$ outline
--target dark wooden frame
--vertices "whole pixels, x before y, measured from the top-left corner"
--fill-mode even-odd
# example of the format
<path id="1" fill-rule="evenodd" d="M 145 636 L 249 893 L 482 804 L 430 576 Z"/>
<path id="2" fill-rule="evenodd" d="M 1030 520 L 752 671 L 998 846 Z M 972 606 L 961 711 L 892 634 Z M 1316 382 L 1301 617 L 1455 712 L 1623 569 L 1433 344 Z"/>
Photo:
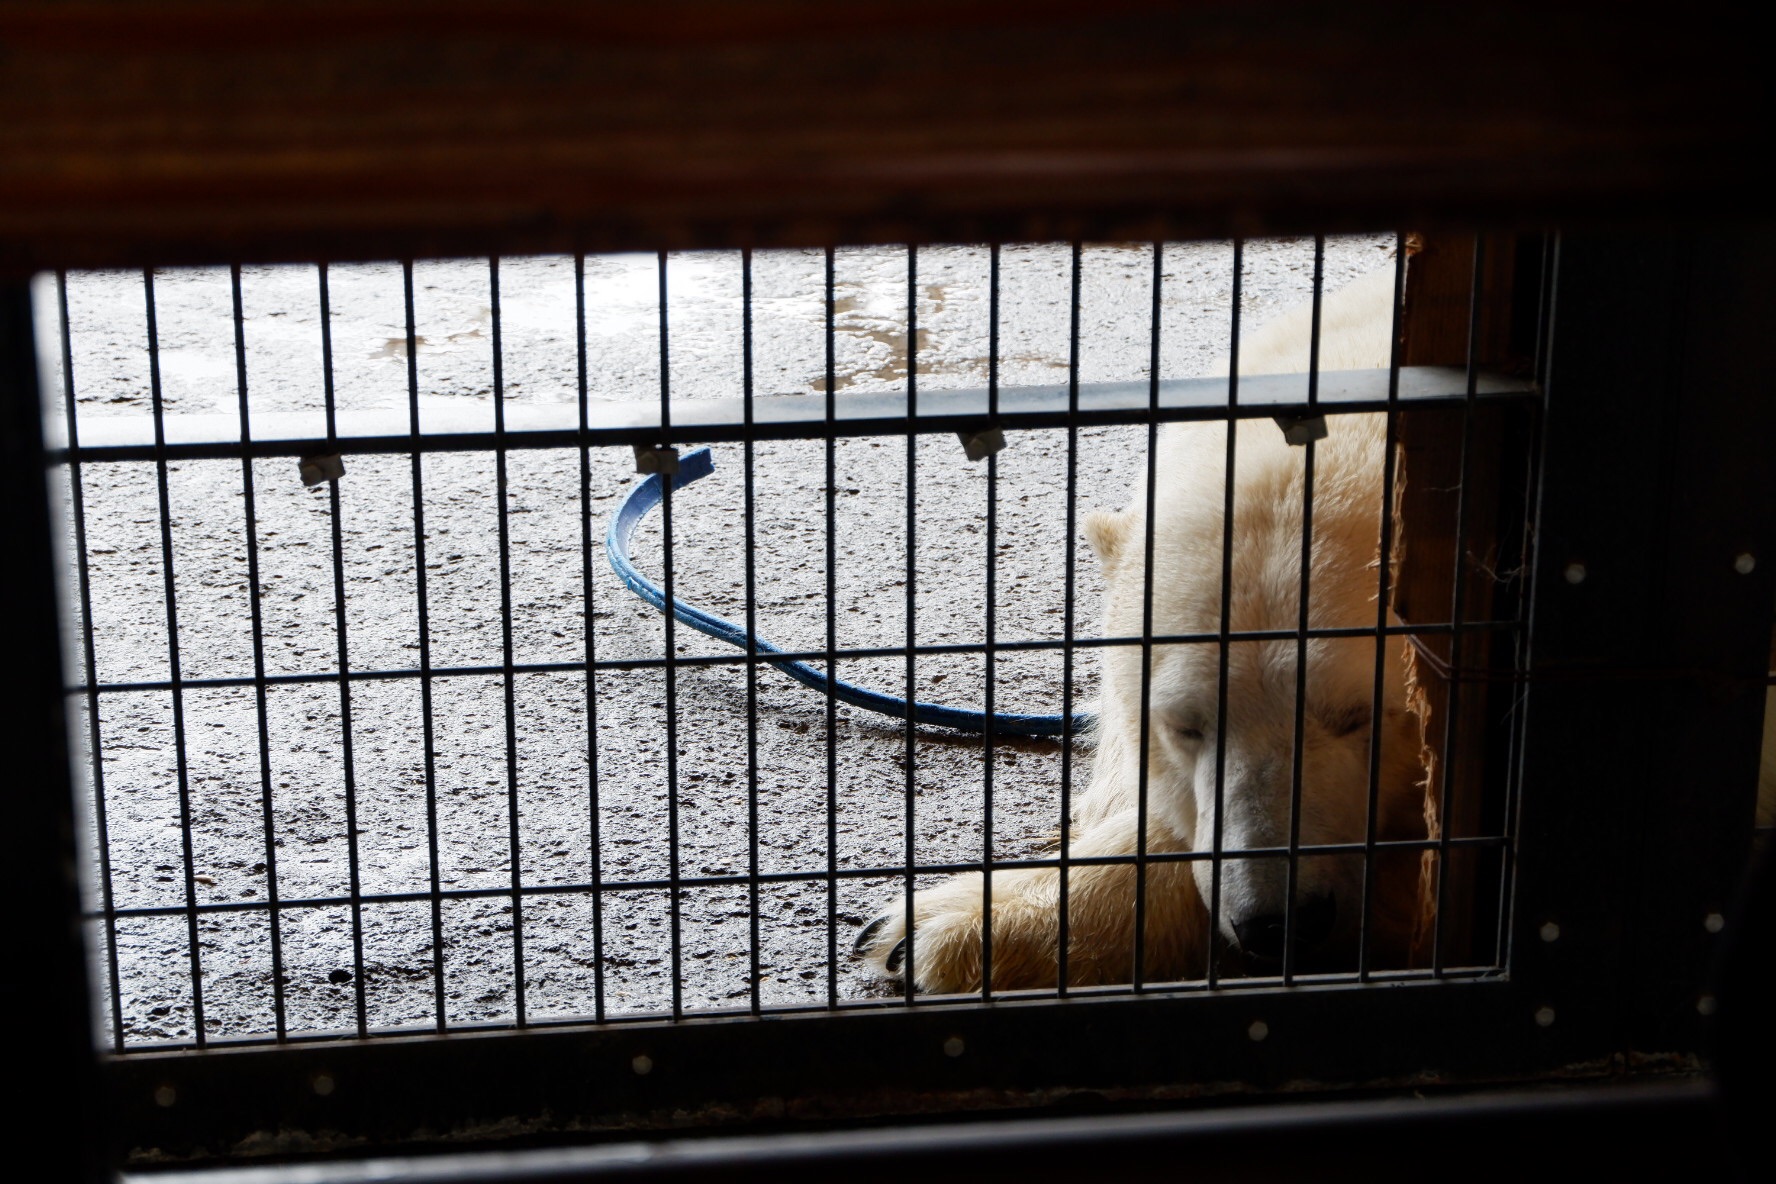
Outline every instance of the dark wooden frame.
<path id="1" fill-rule="evenodd" d="M 48 998 L 25 1122 L 47 1131 L 72 1113 L 103 1128 L 72 1147 L 215 1158 L 284 1131 L 295 1146 L 417 1146 L 503 1128 L 533 1138 L 737 1121 L 765 1126 L 1073 1100 L 1148 1105 L 1214 1088 L 1376 1087 L 1694 1070 L 1702 1047 L 1709 915 L 1725 908 L 1748 837 L 1776 561 L 1737 574 L 1735 554 L 1776 555 L 1776 477 L 1766 459 L 1776 417 L 1763 369 L 1775 243 L 1750 217 L 1769 134 L 1757 42 L 1728 5 L 1667 13 L 1515 6 L 1452 15 L 1404 5 L 1187 5 L 915 4 L 834 15 L 807 3 L 681 4 L 589 16 L 560 4 L 460 5 L 245 6 L 196 1 L 168 6 L 18 3 L 0 13 L 0 269 L 613 248 L 1204 234 L 1369 227 L 1641 223 L 1663 233 L 1566 233 L 1554 252 L 1528 666 L 1514 806 L 1516 899 L 1508 976 L 1423 990 L 1200 997 L 1181 1010 L 1160 996 L 804 1019 L 532 1032 L 120 1058 L 94 1072 L 69 868 L 72 847 L 48 521 L 25 289 L 7 282 L 3 347 L 9 551 L 25 576 L 7 583 L 18 651 L 20 777 L 35 789 L 16 844 Z M 1284 1016 L 1261 1047 L 1245 1035 L 1256 1007 Z M 645 1050 L 658 1068 L 645 1078 L 628 1067 Z"/>
<path id="2" fill-rule="evenodd" d="M 817 0 L 662 0 L 646 5 L 584 5 L 558 0 L 311 0 L 297 4 L 16 0 L 0 9 L 0 268 L 49 267 L 861 242 L 1156 238 L 1761 214 L 1759 177 L 1770 139 L 1761 45 L 1742 6 L 1706 0 L 1682 11 L 1578 3 L 1451 6 L 1128 0 L 921 0 L 836 6 Z"/>

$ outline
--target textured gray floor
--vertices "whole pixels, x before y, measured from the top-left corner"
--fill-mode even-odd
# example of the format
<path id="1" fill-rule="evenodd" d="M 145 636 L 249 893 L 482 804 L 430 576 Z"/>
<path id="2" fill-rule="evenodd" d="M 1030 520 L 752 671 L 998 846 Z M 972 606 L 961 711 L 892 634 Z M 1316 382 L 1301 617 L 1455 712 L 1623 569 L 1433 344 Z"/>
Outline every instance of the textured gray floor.
<path id="1" fill-rule="evenodd" d="M 250 688 L 187 690 L 182 700 L 198 901 L 265 903 L 272 861 L 284 901 L 350 894 L 344 732 L 337 683 L 273 686 L 266 695 L 272 847 L 268 852 L 256 698 Z M 596 682 L 596 808 L 589 767 L 587 689 L 581 674 L 520 674 L 513 687 L 519 877 L 525 886 L 586 884 L 592 876 L 594 816 L 605 881 L 649 881 L 669 874 L 664 676 L 654 672 L 601 672 Z M 904 737 L 895 721 L 842 708 L 830 739 L 821 697 L 766 669 L 758 679 L 758 861 L 764 873 L 825 869 L 830 741 L 839 867 L 890 867 L 906 862 Z M 368 901 L 360 909 L 363 973 L 357 976 L 350 907 L 287 907 L 280 915 L 287 1025 L 295 1033 L 353 1028 L 360 986 L 370 1026 L 428 1026 L 434 1017 L 432 910 L 426 901 Z M 105 870 L 116 907 L 183 906 L 185 878 L 171 693 L 138 690 L 101 699 L 104 845 L 93 830 L 94 907 Z M 103 464 L 82 470 L 98 681 L 167 679 L 170 666 L 155 472 L 150 464 Z M 168 466 L 179 644 L 184 678 L 250 675 L 252 655 L 241 463 L 208 460 Z M 500 889 L 512 884 L 505 694 L 500 676 L 439 677 L 433 692 L 438 879 L 445 889 Z M 419 685 L 404 679 L 353 683 L 350 707 L 359 891 L 366 896 L 425 892 L 432 877 Z M 432 665 L 498 665 L 502 646 L 494 457 L 480 453 L 426 456 L 423 468 Z M 358 457 L 338 487 L 350 667 L 405 670 L 419 664 L 411 465 L 407 457 Z M 514 452 L 508 482 L 514 656 L 520 662 L 580 661 L 584 636 L 578 452 Z M 310 673 L 337 669 L 330 512 L 326 489 L 304 489 L 290 458 L 253 464 L 267 672 Z M 679 859 L 685 877 L 736 875 L 748 870 L 748 721 L 743 670 L 687 667 L 677 678 Z M 841 440 L 836 447 L 837 632 L 841 646 L 904 642 L 906 443 L 893 438 Z M 826 610 L 823 444 L 770 442 L 756 447 L 758 621 L 762 635 L 792 648 L 822 645 Z M 951 437 L 926 437 L 917 445 L 916 628 L 921 644 L 984 638 L 987 480 Z M 1000 459 L 997 626 L 1001 640 L 1060 637 L 1064 619 L 1065 433 L 1017 432 Z M 247 268 L 243 281 L 248 380 L 254 412 L 309 411 L 319 426 L 323 379 L 315 268 Z M 150 412 L 143 281 L 136 273 L 69 276 L 73 371 L 81 422 Z M 491 313 L 485 262 L 446 260 L 416 268 L 419 382 L 425 413 L 492 399 Z M 160 362 L 168 414 L 231 413 L 237 404 L 228 272 L 190 269 L 156 275 Z M 572 260 L 542 257 L 501 262 L 504 391 L 518 403 L 573 401 L 577 392 Z M 406 406 L 407 378 L 399 267 L 372 264 L 331 269 L 333 374 L 342 410 Z M 102 981 L 115 974 L 125 1044 L 190 1040 L 196 1023 L 186 919 L 180 914 L 118 919 L 114 959 L 103 923 L 91 926 Z M 712 252 L 669 258 L 670 376 L 677 399 L 740 393 L 739 256 Z M 651 255 L 588 259 L 586 298 L 592 398 L 657 398 L 660 380 L 656 261 Z M 897 390 L 906 380 L 906 252 L 851 249 L 838 254 L 838 383 L 844 391 Z M 987 251 L 960 247 L 920 251 L 918 363 L 922 390 L 986 384 Z M 755 258 L 756 375 L 759 393 L 817 393 L 824 379 L 820 253 L 772 252 Z M 673 546 L 681 595 L 732 620 L 744 619 L 741 445 L 721 445 L 715 474 L 678 498 Z M 1142 379 L 1148 373 L 1151 254 L 1147 247 L 1091 247 L 1083 258 L 1082 380 Z M 600 978 L 589 893 L 531 894 L 522 906 L 525 1009 L 529 1019 L 591 1015 Z M 1032 246 L 1003 252 L 1001 378 L 1008 385 L 1064 379 L 1067 357 L 1068 249 Z M 204 1027 L 211 1038 L 264 1036 L 274 1028 L 269 909 L 204 914 L 199 923 Z M 447 1022 L 510 1022 L 517 1014 L 511 898 L 487 895 L 442 905 Z M 981 857 L 984 771 L 979 742 L 932 730 L 916 740 L 913 855 L 921 865 Z M 1161 359 L 1165 378 L 1198 374 L 1227 349 L 1232 254 L 1228 244 L 1175 244 L 1166 249 Z M 751 973 L 750 896 L 744 885 L 686 889 L 681 902 L 682 1004 L 687 1009 L 745 1006 Z M 602 904 L 603 998 L 608 1014 L 656 1013 L 671 1006 L 672 953 L 665 892 L 607 892 Z M 758 892 L 760 996 L 767 1005 L 826 1001 L 828 891 L 816 883 L 764 885 Z M 994 761 L 994 856 L 1033 853 L 1059 825 L 1060 751 L 1052 742 L 1004 742 Z M 1242 313 L 1252 325 L 1308 296 L 1312 240 L 1249 243 Z M 1092 429 L 1079 436 L 1079 510 L 1120 505 L 1145 456 L 1143 429 Z M 620 587 L 598 554 L 592 584 L 598 658 L 660 656 L 663 622 Z M 841 880 L 836 897 L 839 999 L 884 993 L 847 954 L 852 934 L 900 886 L 898 879 Z M 1059 656 L 1002 657 L 996 690 L 1002 710 L 1059 711 Z M 976 657 L 920 661 L 920 698 L 977 707 L 984 664 Z M 591 488 L 597 533 L 635 478 L 627 449 L 593 453 Z M 1391 236 L 1330 241 L 1327 286 L 1390 263 Z M 1095 633 L 1099 578 L 1081 543 L 1075 611 L 1081 634 Z M 850 662 L 843 677 L 902 694 L 902 660 Z M 637 563 L 660 571 L 658 522 L 638 536 Z M 681 654 L 717 653 L 720 644 L 680 629 Z M 53 287 L 38 308 L 55 361 Z M 1074 689 L 1089 697 L 1094 671 L 1085 658 Z"/>

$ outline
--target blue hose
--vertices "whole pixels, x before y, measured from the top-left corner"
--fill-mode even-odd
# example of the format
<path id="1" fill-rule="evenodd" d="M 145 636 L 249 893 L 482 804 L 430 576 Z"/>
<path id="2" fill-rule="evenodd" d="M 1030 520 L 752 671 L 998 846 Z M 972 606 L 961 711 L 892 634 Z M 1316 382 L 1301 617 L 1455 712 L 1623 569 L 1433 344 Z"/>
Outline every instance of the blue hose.
<path id="1" fill-rule="evenodd" d="M 667 602 L 663 590 L 636 570 L 629 553 L 633 532 L 662 499 L 661 474 L 647 476 L 633 488 L 611 521 L 606 536 L 606 551 L 613 571 L 634 594 L 656 608 L 665 609 Z M 905 720 L 909 716 L 908 702 L 829 677 L 805 662 L 786 659 L 769 663 L 796 680 L 824 694 L 830 689 L 835 699 L 860 708 Z M 676 619 L 705 634 L 741 648 L 764 654 L 783 654 L 783 648 L 748 634 L 744 629 L 674 598 L 671 609 Z M 913 722 L 971 732 L 986 732 L 989 718 L 987 713 L 914 701 L 910 712 Z M 1063 715 L 995 713 L 990 718 L 994 734 L 1053 738 L 1063 734 Z M 676 491 L 714 471 L 710 449 L 702 448 L 681 456 L 671 486 Z M 1086 728 L 1092 718 L 1086 713 L 1075 713 L 1071 728 L 1076 734 Z"/>

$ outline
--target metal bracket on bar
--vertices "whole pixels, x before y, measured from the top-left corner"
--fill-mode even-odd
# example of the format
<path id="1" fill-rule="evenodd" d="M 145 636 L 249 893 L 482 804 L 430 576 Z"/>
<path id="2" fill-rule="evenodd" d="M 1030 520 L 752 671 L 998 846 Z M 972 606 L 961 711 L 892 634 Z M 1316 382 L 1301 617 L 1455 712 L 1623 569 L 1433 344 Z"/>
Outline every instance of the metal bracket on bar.
<path id="1" fill-rule="evenodd" d="M 302 457 L 299 461 L 299 473 L 305 487 L 313 487 L 331 481 L 336 481 L 342 478 L 345 472 L 342 456 L 338 453 Z"/>
<path id="2" fill-rule="evenodd" d="M 979 461 L 995 455 L 1005 447 L 1005 438 L 1002 430 L 996 426 L 976 431 L 962 431 L 957 433 L 969 461 Z"/>
<path id="3" fill-rule="evenodd" d="M 677 449 L 671 446 L 639 445 L 633 446 L 637 474 L 676 474 L 679 469 L 679 454 Z"/>
<path id="4" fill-rule="evenodd" d="M 1299 417 L 1281 416 L 1274 417 L 1275 422 L 1282 431 L 1285 439 L 1291 445 L 1301 446 L 1326 438 L 1328 434 L 1327 420 L 1324 415 Z"/>

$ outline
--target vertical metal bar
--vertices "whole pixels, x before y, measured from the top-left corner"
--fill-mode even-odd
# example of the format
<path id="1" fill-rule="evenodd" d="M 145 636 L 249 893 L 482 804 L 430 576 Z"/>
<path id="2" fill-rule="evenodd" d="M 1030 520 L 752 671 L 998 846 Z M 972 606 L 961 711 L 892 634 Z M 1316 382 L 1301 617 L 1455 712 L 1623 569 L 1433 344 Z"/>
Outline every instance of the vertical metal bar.
<path id="1" fill-rule="evenodd" d="M 674 549 L 672 479 L 662 476 L 663 588 L 667 607 L 663 609 L 666 687 L 665 706 L 667 785 L 668 789 L 669 905 L 671 941 L 671 994 L 673 1019 L 682 1018 L 682 955 L 677 754 L 676 622 L 670 607 L 674 600 Z M 657 252 L 660 373 L 660 414 L 663 440 L 670 424 L 669 314 L 667 253 Z"/>
<path id="2" fill-rule="evenodd" d="M 433 957 L 434 1025 L 440 1033 L 447 1029 L 442 902 L 436 771 L 436 751 L 432 691 L 423 478 L 423 456 L 420 446 L 421 431 L 417 366 L 417 343 L 412 260 L 402 261 L 411 449 L 411 474 L 423 751 Z M 321 267 L 322 283 L 323 325 L 327 322 L 325 266 Z"/>
<path id="3" fill-rule="evenodd" d="M 1510 968 L 1515 898 L 1512 888 L 1516 870 L 1518 823 L 1524 775 L 1523 766 L 1528 714 L 1515 703 L 1510 713 L 1511 735 L 1505 802 L 1500 815 L 1501 843 L 1499 876 L 1498 929 L 1494 946 L 1496 965 L 1502 969 Z M 1551 326 L 1555 239 L 1550 233 L 1542 238 L 1532 370 L 1538 384 L 1546 390 L 1549 335 Z M 1542 477 L 1542 418 L 1536 414 L 1532 419 L 1531 438 L 1525 451 L 1528 459 L 1524 505 L 1531 508 L 1539 506 Z M 1521 673 L 1530 669 L 1530 591 L 1527 577 L 1517 605 L 1513 671 Z M 1526 573 L 1536 569 L 1534 534 L 1526 526 L 1521 565 Z"/>
<path id="4" fill-rule="evenodd" d="M 515 1021 L 520 1028 L 527 1024 L 526 973 L 523 938 L 522 853 L 519 825 L 514 660 L 510 559 L 508 460 L 505 436 L 502 323 L 498 256 L 488 258 L 495 432 L 496 502 L 499 558 L 508 825 L 513 946 Z"/>
<path id="5" fill-rule="evenodd" d="M 155 460 L 165 596 L 168 653 L 184 879 L 185 909 L 195 1044 L 201 1048 L 207 1043 L 202 984 L 203 971 L 198 933 L 192 832 L 193 820 L 190 798 L 177 609 L 167 462 L 165 452 L 165 414 L 160 372 L 158 335 L 153 269 L 143 271 L 155 453 Z"/>
<path id="6" fill-rule="evenodd" d="M 1399 428 L 1399 381 L 1402 356 L 1401 314 L 1407 255 L 1405 234 L 1396 234 L 1393 300 L 1390 313 L 1391 337 L 1383 469 L 1374 667 L 1373 671 L 1361 907 L 1358 940 L 1358 979 L 1367 983 L 1371 974 L 1371 923 L 1376 875 L 1374 865 L 1378 823 L 1381 764 L 1388 640 L 1386 632 L 1390 613 L 1397 441 Z"/>
<path id="7" fill-rule="evenodd" d="M 1077 474 L 1079 409 L 1081 276 L 1082 245 L 1077 239 L 1070 244 L 1070 274 L 1067 443 L 1066 450 L 1062 670 L 1062 714 L 1060 786 L 1060 842 L 1058 876 L 1057 993 L 1064 998 L 1070 987 L 1070 861 L 1074 726 L 1073 687 L 1077 546 Z"/>
<path id="8" fill-rule="evenodd" d="M 1310 439 L 1304 446 L 1302 534 L 1299 557 L 1298 611 L 1295 644 L 1295 675 L 1288 842 L 1284 901 L 1283 980 L 1286 985 L 1293 982 L 1295 959 L 1296 894 L 1299 876 L 1300 821 L 1307 695 L 1307 633 L 1309 625 L 1315 464 L 1315 443 Z M 1310 415 L 1317 406 L 1324 269 L 1324 235 L 1315 235 L 1314 246 L 1307 401 Z"/>
<path id="9" fill-rule="evenodd" d="M 982 888 L 982 999 L 992 998 L 993 936 L 993 876 L 995 734 L 997 522 L 997 453 L 987 456 L 984 686 Z M 997 425 L 999 383 L 1000 288 L 1001 248 L 997 241 L 989 246 L 988 405 L 989 424 Z"/>
<path id="10" fill-rule="evenodd" d="M 1137 773 L 1137 829 L 1134 867 L 1136 874 L 1134 909 L 1133 989 L 1138 993 L 1146 986 L 1145 935 L 1147 908 L 1147 834 L 1149 814 L 1149 759 L 1151 744 L 1150 712 L 1153 657 L 1153 593 L 1158 434 L 1158 397 L 1161 363 L 1161 325 L 1164 243 L 1156 241 L 1152 244 L 1153 264 L 1151 283 L 1149 378 L 1149 399 L 1147 421 L 1147 461 L 1145 483 L 1143 552 L 1143 600 L 1141 654 L 1139 767 Z"/>
<path id="11" fill-rule="evenodd" d="M 826 595 L 825 634 L 827 684 L 824 693 L 825 716 L 827 891 L 827 986 L 829 1007 L 837 1002 L 837 788 L 837 702 L 834 687 L 839 678 L 836 639 L 837 568 L 836 515 L 836 334 L 835 252 L 829 246 L 824 253 L 824 300 L 825 396 L 824 467 L 826 528 L 825 535 L 825 591 Z"/>
<path id="12" fill-rule="evenodd" d="M 602 1023 L 605 1016 L 605 984 L 603 951 L 602 866 L 598 740 L 598 716 L 594 582 L 594 532 L 592 522 L 589 430 L 588 353 L 586 329 L 584 253 L 575 253 L 574 264 L 578 413 L 580 432 L 580 476 L 582 544 L 582 593 L 583 601 L 590 866 L 593 918 L 594 1019 Z"/>
<path id="13" fill-rule="evenodd" d="M 71 458 L 68 463 L 75 536 L 75 552 L 90 757 L 101 906 L 104 919 L 107 986 L 110 1006 L 112 1050 L 121 1052 L 124 1042 L 113 879 L 110 861 L 108 817 L 103 761 L 102 733 L 87 543 L 82 469 L 78 457 L 79 439 L 65 270 L 56 273 L 66 432 Z M 280 983 L 276 988 L 278 1029 L 281 1039 L 283 1013 Z M 274 965 L 277 951 L 274 913 Z"/>
<path id="14" fill-rule="evenodd" d="M 1221 553 L 1214 792 L 1214 818 L 1211 830 L 1211 888 L 1209 906 L 1206 986 L 1214 990 L 1219 980 L 1219 926 L 1221 910 L 1227 723 L 1231 651 L 1231 600 L 1238 401 L 1241 320 L 1243 292 L 1243 238 L 1233 241 L 1228 403 L 1224 465 L 1224 491 Z"/>
<path id="15" fill-rule="evenodd" d="M 354 988 L 357 1032 L 362 1037 L 367 1031 L 367 1006 L 364 968 L 360 862 L 359 858 L 355 771 L 353 755 L 353 722 L 350 691 L 347 630 L 338 483 L 329 482 L 332 526 L 332 553 L 335 590 L 335 627 L 342 735 L 341 747 L 347 821 L 348 865 L 354 969 Z M 322 264 L 319 270 L 324 395 L 330 441 L 336 437 L 334 373 L 330 324 L 330 301 L 327 266 Z"/>
<path id="16" fill-rule="evenodd" d="M 272 989 L 275 1031 L 280 1043 L 287 1035 L 279 890 L 277 874 L 273 779 L 271 767 L 267 691 L 265 676 L 264 642 L 255 487 L 252 460 L 247 449 L 251 441 L 250 415 L 240 266 L 230 268 L 239 417 L 241 422 L 243 507 L 247 552 L 248 594 L 253 647 L 255 710 L 258 738 L 264 856 L 268 890 L 270 941 L 272 960 Z M 329 400 L 329 440 L 333 439 L 333 416 Z M 333 518 L 337 525 L 337 506 Z"/>
<path id="17" fill-rule="evenodd" d="M 760 920 L 758 702 L 758 680 L 756 614 L 756 530 L 754 414 L 753 297 L 752 251 L 746 247 L 742 252 L 742 327 L 744 416 L 747 429 L 743 452 L 745 603 L 748 662 L 745 667 L 747 690 L 747 755 L 749 968 L 748 987 L 751 1012 L 758 1016 L 762 1007 L 760 988 L 761 965 Z M 837 991 L 829 977 L 829 994 Z M 834 919 L 829 915 L 829 935 Z M 829 900 L 834 889 L 829 885 Z"/>
<path id="18" fill-rule="evenodd" d="M 1507 952 L 1511 931 L 1511 883 L 1516 854 L 1515 823 L 1518 797 L 1521 791 L 1520 761 L 1525 737 L 1525 712 L 1514 709 L 1508 712 L 1503 801 L 1498 817 L 1499 863 L 1492 965 L 1500 969 L 1508 968 Z M 1511 634 L 1513 674 L 1521 674 L 1528 666 L 1528 596 L 1526 587 L 1519 594 L 1515 626 Z M 1524 482 L 1524 506 L 1535 506 L 1539 484 L 1540 420 L 1532 417 L 1525 453 L 1528 462 Z M 1520 561 L 1525 572 L 1533 568 L 1532 539 L 1524 538 Z"/>
<path id="19" fill-rule="evenodd" d="M 1466 364 L 1466 387 L 1462 417 L 1462 438 L 1459 473 L 1453 579 L 1447 711 L 1444 722 L 1443 763 L 1438 810 L 1439 830 L 1434 887 L 1435 911 L 1432 929 L 1432 973 L 1439 978 L 1444 972 L 1443 927 L 1444 892 L 1449 854 L 1450 803 L 1455 769 L 1450 757 L 1457 734 L 1455 723 L 1460 705 L 1463 620 L 1465 605 L 1465 545 L 1469 510 L 1468 487 L 1477 386 L 1484 271 L 1485 235 L 1475 234 L 1470 295 L 1470 320 Z"/>
<path id="20" fill-rule="evenodd" d="M 917 400 L 916 356 L 917 334 L 917 245 L 907 246 L 907 308 L 906 351 L 907 367 L 905 612 L 905 676 L 904 787 L 905 867 L 904 908 L 906 1000 L 910 1007 L 915 998 L 915 867 L 916 863 L 915 794 L 916 727 L 914 717 L 916 694 L 916 606 Z"/>

